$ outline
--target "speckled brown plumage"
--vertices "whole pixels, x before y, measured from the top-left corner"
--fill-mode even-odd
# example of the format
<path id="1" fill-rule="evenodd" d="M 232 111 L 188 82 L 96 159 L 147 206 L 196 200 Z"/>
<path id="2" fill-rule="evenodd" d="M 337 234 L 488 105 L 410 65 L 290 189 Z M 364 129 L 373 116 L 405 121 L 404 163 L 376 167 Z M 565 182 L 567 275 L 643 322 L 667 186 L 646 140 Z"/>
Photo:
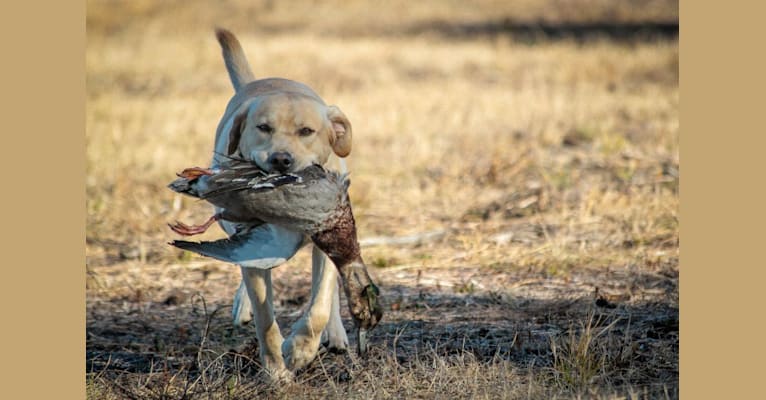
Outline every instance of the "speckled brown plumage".
<path id="1" fill-rule="evenodd" d="M 316 233 L 311 236 L 313 242 L 336 264 L 347 264 L 354 260 L 360 256 L 360 248 L 358 243 L 354 217 L 350 206 L 347 202 L 346 204 L 340 204 L 335 214 L 327 221 L 321 225 L 329 227 L 329 228 Z"/>

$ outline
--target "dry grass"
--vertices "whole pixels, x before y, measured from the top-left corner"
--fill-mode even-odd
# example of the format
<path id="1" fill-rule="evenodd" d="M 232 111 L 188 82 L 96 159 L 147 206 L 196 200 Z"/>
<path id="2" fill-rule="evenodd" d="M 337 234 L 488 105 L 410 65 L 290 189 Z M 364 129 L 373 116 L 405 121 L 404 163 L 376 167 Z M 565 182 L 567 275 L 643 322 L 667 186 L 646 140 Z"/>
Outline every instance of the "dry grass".
<path id="1" fill-rule="evenodd" d="M 677 21 L 676 1 L 552 1 L 478 2 L 469 7 L 460 2 L 429 1 L 373 7 L 367 2 L 313 2 L 89 1 L 87 15 L 87 137 L 88 398 L 257 397 L 427 398 L 678 397 L 678 41 L 668 35 L 620 30 L 627 25 Z M 238 34 L 257 76 L 283 76 L 308 83 L 328 101 L 340 106 L 354 124 L 355 144 L 350 160 L 352 200 L 362 238 L 444 232 L 423 244 L 371 246 L 362 250 L 382 286 L 390 308 L 373 342 L 379 350 L 367 360 L 325 354 L 284 391 L 269 390 L 257 377 L 251 330 L 235 331 L 226 318 L 239 273 L 231 266 L 171 250 L 164 242 L 173 237 L 164 224 L 171 220 L 201 221 L 211 210 L 204 204 L 175 196 L 163 187 L 181 167 L 208 164 L 215 127 L 232 92 L 211 30 L 219 24 Z M 305 251 L 275 273 L 281 325 L 287 328 L 306 299 L 310 256 Z M 537 35 L 524 24 L 539 21 L 556 32 Z M 223 235 L 212 229 L 205 238 Z"/>

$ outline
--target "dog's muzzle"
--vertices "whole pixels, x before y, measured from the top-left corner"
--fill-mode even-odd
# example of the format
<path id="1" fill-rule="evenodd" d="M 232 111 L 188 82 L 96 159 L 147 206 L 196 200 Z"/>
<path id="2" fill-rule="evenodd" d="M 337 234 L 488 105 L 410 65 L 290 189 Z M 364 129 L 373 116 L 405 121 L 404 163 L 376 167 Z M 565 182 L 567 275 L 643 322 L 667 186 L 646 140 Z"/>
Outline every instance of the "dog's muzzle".
<path id="1" fill-rule="evenodd" d="M 283 173 L 287 172 L 294 163 L 294 160 L 291 154 L 287 152 L 275 152 L 270 155 L 267 160 L 267 163 L 273 171 Z"/>

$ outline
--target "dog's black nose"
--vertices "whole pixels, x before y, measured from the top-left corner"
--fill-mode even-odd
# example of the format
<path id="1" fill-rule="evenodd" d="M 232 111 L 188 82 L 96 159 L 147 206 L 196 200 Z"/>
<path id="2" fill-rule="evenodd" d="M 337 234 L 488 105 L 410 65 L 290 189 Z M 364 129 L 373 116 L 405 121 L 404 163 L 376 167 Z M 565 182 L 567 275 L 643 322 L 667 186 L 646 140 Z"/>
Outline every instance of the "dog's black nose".
<path id="1" fill-rule="evenodd" d="M 291 154 L 286 152 L 275 152 L 270 155 L 267 161 L 271 166 L 273 170 L 283 173 L 287 171 L 293 163 L 293 158 Z"/>

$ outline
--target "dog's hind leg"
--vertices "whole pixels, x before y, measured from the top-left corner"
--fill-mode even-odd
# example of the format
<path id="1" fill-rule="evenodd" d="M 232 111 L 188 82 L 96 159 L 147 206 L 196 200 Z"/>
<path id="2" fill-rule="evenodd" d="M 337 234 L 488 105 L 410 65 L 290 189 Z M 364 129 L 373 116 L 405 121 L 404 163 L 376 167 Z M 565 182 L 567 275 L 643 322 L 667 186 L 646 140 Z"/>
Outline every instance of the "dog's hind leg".
<path id="1" fill-rule="evenodd" d="M 235 294 L 233 302 L 232 313 L 233 324 L 239 327 L 243 326 L 251 322 L 253 318 L 251 302 L 250 303 L 245 284 L 243 279 L 240 284 Z"/>

